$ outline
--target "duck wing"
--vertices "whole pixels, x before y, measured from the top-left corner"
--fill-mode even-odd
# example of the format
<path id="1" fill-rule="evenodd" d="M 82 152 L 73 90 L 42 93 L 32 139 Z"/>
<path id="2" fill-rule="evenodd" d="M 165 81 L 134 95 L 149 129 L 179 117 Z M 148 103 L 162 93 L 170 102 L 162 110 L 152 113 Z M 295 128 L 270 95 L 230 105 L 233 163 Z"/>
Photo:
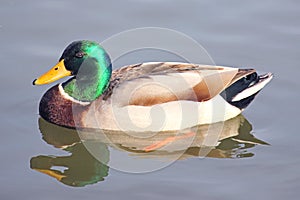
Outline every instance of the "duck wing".
<path id="1" fill-rule="evenodd" d="M 230 85 L 251 72 L 248 70 L 240 70 L 237 68 L 218 66 L 202 65 L 186 63 L 168 62 L 152 62 L 126 66 L 113 71 L 110 84 L 103 96 L 103 100 L 110 98 L 114 101 L 113 103 L 122 106 L 132 105 L 141 106 L 150 106 L 167 102 L 184 100 L 200 102 L 209 100 L 220 93 Z"/>

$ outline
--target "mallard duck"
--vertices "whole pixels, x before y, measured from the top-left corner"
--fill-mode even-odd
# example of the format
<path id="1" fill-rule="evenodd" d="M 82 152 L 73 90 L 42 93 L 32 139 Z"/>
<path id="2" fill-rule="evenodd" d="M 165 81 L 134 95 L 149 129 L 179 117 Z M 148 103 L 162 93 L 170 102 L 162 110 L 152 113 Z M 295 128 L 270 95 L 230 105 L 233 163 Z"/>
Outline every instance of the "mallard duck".
<path id="1" fill-rule="evenodd" d="M 250 103 L 261 89 L 272 79 L 273 75 L 269 73 L 259 76 L 254 69 L 243 69 L 221 66 L 215 66 L 173 62 L 152 62 L 129 65 L 112 71 L 112 64 L 109 56 L 102 46 L 95 42 L 85 40 L 72 42 L 63 52 L 58 62 L 52 69 L 33 81 L 34 85 L 48 84 L 66 76 L 72 76 L 68 81 L 58 84 L 49 89 L 43 96 L 40 102 L 39 109 L 39 115 L 47 121 L 61 126 L 73 128 L 85 128 L 113 130 L 148 131 L 155 131 L 178 130 L 196 125 L 213 123 L 230 119 L 241 113 Z"/>

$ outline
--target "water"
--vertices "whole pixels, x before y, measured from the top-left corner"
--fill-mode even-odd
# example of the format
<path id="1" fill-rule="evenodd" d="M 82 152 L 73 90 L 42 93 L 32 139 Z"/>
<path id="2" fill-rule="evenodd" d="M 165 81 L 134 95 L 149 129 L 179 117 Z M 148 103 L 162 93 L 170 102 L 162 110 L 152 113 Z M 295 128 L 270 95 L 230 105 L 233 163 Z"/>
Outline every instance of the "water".
<path id="1" fill-rule="evenodd" d="M 1 62 L 1 116 L 2 138 L 0 147 L 1 157 L 1 186 L 0 195 L 1 199 L 80 199 L 84 198 L 163 199 L 249 199 L 258 198 L 270 199 L 297 198 L 299 194 L 300 176 L 298 169 L 300 165 L 298 142 L 300 138 L 297 123 L 299 108 L 298 104 L 299 98 L 298 64 L 300 37 L 299 11 L 300 5 L 299 1 L 254 1 L 248 2 L 232 1 L 228 2 L 210 1 L 201 2 L 195 1 L 184 2 L 164 1 L 133 1 L 101 3 L 94 1 L 76 3 L 65 1 L 2 1 L 0 6 Z M 216 63 L 222 65 L 242 67 L 252 67 L 264 72 L 272 71 L 276 77 L 260 94 L 244 113 L 245 118 L 252 124 L 252 134 L 260 141 L 270 144 L 251 145 L 229 139 L 215 150 L 215 154 L 202 159 L 197 156 L 199 149 L 195 148 L 186 153 L 184 158 L 163 169 L 151 173 L 137 174 L 123 173 L 95 162 L 80 145 L 75 145 L 64 150 L 60 149 L 55 137 L 51 140 L 44 138 L 40 131 L 37 107 L 41 96 L 49 86 L 35 87 L 31 85 L 32 80 L 44 72 L 57 61 L 63 48 L 70 42 L 77 39 L 104 40 L 115 34 L 128 29 L 147 26 L 155 26 L 174 29 L 188 35 L 204 46 Z M 68 174 L 77 174 L 85 187 L 73 187 L 59 181 L 59 176 L 52 177 L 31 168 L 46 168 L 45 163 L 33 164 L 39 158 L 52 159 L 54 163 L 52 170 L 62 171 L 73 163 L 94 163 L 87 168 L 81 166 L 77 169 L 69 170 Z M 101 142 L 99 147 L 105 159 L 114 154 L 114 150 Z M 58 158 L 71 156 L 70 163 L 65 164 L 66 160 Z M 231 158 L 219 158 L 224 155 L 232 154 Z M 128 152 L 121 155 L 130 157 Z M 96 178 L 93 183 L 91 177 Z M 71 143 L 75 141 L 62 141 Z"/>

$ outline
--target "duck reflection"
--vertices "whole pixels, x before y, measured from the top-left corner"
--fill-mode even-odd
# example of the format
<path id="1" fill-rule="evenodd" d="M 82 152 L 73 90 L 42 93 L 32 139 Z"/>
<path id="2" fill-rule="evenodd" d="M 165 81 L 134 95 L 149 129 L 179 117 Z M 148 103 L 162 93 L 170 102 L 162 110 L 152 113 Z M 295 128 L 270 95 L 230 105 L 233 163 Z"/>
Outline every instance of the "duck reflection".
<path id="1" fill-rule="evenodd" d="M 109 159 L 109 153 L 107 145 L 98 141 L 88 141 L 89 145 L 96 146 L 102 154 L 101 161 L 103 162 L 98 161 L 94 156 L 89 153 L 84 144 L 80 139 L 76 131 L 71 129 L 64 128 L 51 124 L 40 118 L 39 121 L 39 127 L 42 134 L 43 140 L 57 148 L 59 148 L 70 153 L 68 156 L 46 156 L 42 155 L 31 158 L 30 165 L 31 168 L 55 178 L 59 181 L 67 185 L 76 187 L 81 187 L 89 184 L 93 184 L 103 180 L 108 174 L 109 168 L 106 164 Z"/>
<path id="2" fill-rule="evenodd" d="M 206 125 L 197 126 L 186 129 L 179 132 L 174 131 L 153 133 L 143 133 L 142 138 L 139 133 L 126 133 L 118 131 L 104 131 L 98 132 L 96 131 L 87 133 L 83 132 L 80 133 L 80 137 L 85 140 L 100 140 L 116 149 L 123 151 L 130 152 L 129 155 L 144 158 L 173 158 L 177 156 L 180 159 L 185 159 L 191 157 L 231 158 L 241 158 L 254 156 L 254 153 L 247 151 L 251 148 L 259 144 L 263 145 L 267 145 L 267 143 L 256 138 L 251 134 L 252 126 L 242 115 L 240 115 L 232 119 L 222 122 Z"/>
<path id="3" fill-rule="evenodd" d="M 47 143 L 70 153 L 68 156 L 45 156 L 41 155 L 33 158 L 30 160 L 31 168 L 55 178 L 59 181 L 67 185 L 74 186 L 83 186 L 101 181 L 108 175 L 109 169 L 108 165 L 110 156 L 109 148 L 124 152 L 131 156 L 142 159 L 165 158 L 174 158 L 174 155 L 181 159 L 185 159 L 193 157 L 232 158 L 241 158 L 254 156 L 254 154 L 248 150 L 258 144 L 266 145 L 267 143 L 256 138 L 251 134 L 252 126 L 242 115 L 240 115 L 228 121 L 213 124 L 194 127 L 177 132 L 143 133 L 143 137 L 137 137 L 137 133 L 128 133 L 112 131 L 80 131 L 64 128 L 47 122 L 41 118 L 39 120 L 39 127 L 42 134 L 43 138 Z M 95 148 L 97 153 L 95 154 Z"/>

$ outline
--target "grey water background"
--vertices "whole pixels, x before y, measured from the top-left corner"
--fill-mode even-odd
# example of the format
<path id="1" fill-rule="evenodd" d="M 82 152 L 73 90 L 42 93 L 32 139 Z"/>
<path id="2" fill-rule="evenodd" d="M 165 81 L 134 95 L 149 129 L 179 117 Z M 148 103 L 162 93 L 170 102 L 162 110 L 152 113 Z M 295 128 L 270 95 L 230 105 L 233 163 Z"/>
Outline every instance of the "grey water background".
<path id="1" fill-rule="evenodd" d="M 0 199 L 80 199 L 84 198 L 95 199 L 103 198 L 110 199 L 185 199 L 297 199 L 299 195 L 300 180 L 299 115 L 299 99 L 300 11 L 300 2 L 295 0 L 255 1 L 162 1 L 155 0 L 139 1 L 135 0 L 114 2 L 106 1 L 24 1 L 2 0 L 0 4 L 0 39 L 1 43 L 0 54 L 1 71 L 0 76 L 1 137 L 0 146 Z M 81 188 L 66 186 L 52 178 L 30 169 L 30 158 L 37 155 L 62 155 L 66 153 L 47 144 L 42 140 L 38 127 L 38 104 L 41 96 L 50 86 L 36 87 L 31 86 L 31 81 L 47 70 L 56 62 L 65 46 L 73 40 L 86 39 L 101 41 L 124 30 L 147 26 L 153 26 L 174 29 L 188 35 L 204 46 L 217 64 L 240 67 L 253 67 L 260 71 L 266 72 L 270 71 L 275 74 L 275 78 L 260 94 L 243 114 L 253 124 L 253 134 L 262 140 L 268 142 L 270 146 L 257 146 L 251 150 L 256 156 L 242 159 L 217 159 L 209 158 L 201 159 L 195 158 L 178 161 L 168 167 L 158 171 L 139 175 L 124 173 L 111 169 L 104 181 Z"/>

